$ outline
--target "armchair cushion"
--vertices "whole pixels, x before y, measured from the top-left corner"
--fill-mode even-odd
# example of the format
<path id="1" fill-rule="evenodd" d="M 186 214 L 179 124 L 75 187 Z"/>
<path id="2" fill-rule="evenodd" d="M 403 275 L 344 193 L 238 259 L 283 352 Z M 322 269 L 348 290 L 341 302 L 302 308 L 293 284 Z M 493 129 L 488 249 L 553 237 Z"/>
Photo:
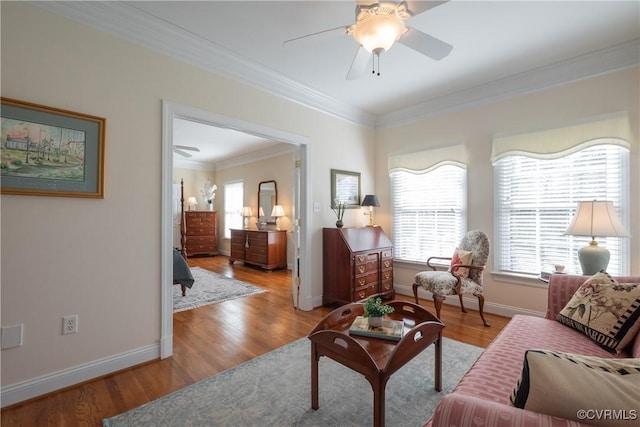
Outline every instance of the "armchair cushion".
<path id="1" fill-rule="evenodd" d="M 436 295 L 442 296 L 451 295 L 455 295 L 455 287 L 457 284 L 457 279 L 449 271 L 426 271 L 416 274 L 414 282 Z M 476 283 L 467 278 L 463 278 L 461 285 L 461 294 L 466 295 L 470 294 L 477 295 L 481 295 L 484 289 Z"/>
<path id="2" fill-rule="evenodd" d="M 472 262 L 473 253 L 470 251 L 463 250 L 459 248 L 456 248 L 452 257 L 450 264 L 449 271 L 457 275 L 463 279 L 468 277 L 469 273 L 469 268 L 465 267 L 456 267 L 456 265 L 470 265 Z"/>
<path id="3" fill-rule="evenodd" d="M 457 283 L 457 279 L 447 271 L 424 271 L 415 275 L 415 283 L 416 283 L 424 288 L 428 291 L 440 296 L 451 295 L 454 293 L 454 289 Z"/>
<path id="4" fill-rule="evenodd" d="M 587 421 L 594 425 L 609 426 L 628 425 L 629 417 L 640 412 L 640 403 L 637 398 L 640 394 L 640 359 L 624 359 L 604 358 L 543 350 L 527 350 L 524 357 L 524 364 L 521 376 L 510 398 L 510 404 L 519 408 L 577 421 Z M 608 413 L 617 415 L 626 414 L 628 417 L 596 416 L 598 410 L 602 414 Z M 592 416 L 586 411 L 592 411 Z"/>
<path id="5" fill-rule="evenodd" d="M 617 354 L 631 342 L 640 328 L 640 283 L 620 284 L 603 270 L 588 279 L 576 290 L 573 296 L 557 316 L 558 321 L 585 334 L 601 346 L 612 353 Z"/>

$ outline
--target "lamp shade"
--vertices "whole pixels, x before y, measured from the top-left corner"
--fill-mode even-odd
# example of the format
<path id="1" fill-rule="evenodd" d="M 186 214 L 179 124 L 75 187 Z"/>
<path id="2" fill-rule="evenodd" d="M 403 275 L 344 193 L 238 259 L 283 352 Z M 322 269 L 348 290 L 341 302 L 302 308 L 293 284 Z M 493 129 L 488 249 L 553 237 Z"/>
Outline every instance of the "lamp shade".
<path id="1" fill-rule="evenodd" d="M 621 222 L 611 201 L 593 201 L 584 201 L 579 203 L 576 213 L 565 234 L 579 236 L 600 237 L 625 237 L 630 236 Z"/>
<path id="2" fill-rule="evenodd" d="M 196 197 L 189 197 L 187 201 L 187 203 L 189 206 L 193 206 L 197 205 L 197 202 Z"/>
<path id="3" fill-rule="evenodd" d="M 241 212 L 241 216 L 246 217 L 251 217 L 252 215 L 252 211 L 250 207 L 246 206 L 242 208 Z"/>
<path id="4" fill-rule="evenodd" d="M 606 248 L 600 247 L 594 237 L 625 237 L 629 235 L 620 220 L 611 201 L 593 201 L 585 201 L 579 203 L 577 211 L 568 228 L 565 234 L 580 236 L 588 236 L 592 239 L 589 244 L 578 251 L 578 256 L 581 266 L 584 275 L 592 275 L 602 270 L 606 270 L 610 259 L 610 253 Z"/>
<path id="5" fill-rule="evenodd" d="M 282 205 L 274 205 L 272 209 L 271 216 L 275 218 L 281 217 L 285 215 L 284 209 Z"/>
<path id="6" fill-rule="evenodd" d="M 378 199 L 376 195 L 365 195 L 365 196 L 362 201 L 361 206 L 365 206 L 380 207 L 380 204 Z"/>
<path id="7" fill-rule="evenodd" d="M 387 51 L 393 44 L 405 32 L 406 27 L 402 19 L 398 15 L 378 14 L 374 14 L 358 22 L 355 28 L 353 35 L 356 41 L 364 47 L 369 53 L 379 52 L 380 50 Z"/>

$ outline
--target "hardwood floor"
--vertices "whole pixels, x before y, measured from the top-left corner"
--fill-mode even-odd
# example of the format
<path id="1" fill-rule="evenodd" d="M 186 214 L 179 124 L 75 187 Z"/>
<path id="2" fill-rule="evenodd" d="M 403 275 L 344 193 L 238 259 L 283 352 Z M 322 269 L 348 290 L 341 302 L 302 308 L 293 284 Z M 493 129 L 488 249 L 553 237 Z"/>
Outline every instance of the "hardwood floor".
<path id="1" fill-rule="evenodd" d="M 35 399 L 3 409 L 1 415 L 1 426 L 100 426 L 103 418 L 109 418 L 251 359 L 306 336 L 316 323 L 330 312 L 330 308 L 320 307 L 309 312 L 294 310 L 292 302 L 291 271 L 276 271 L 269 273 L 238 263 L 229 266 L 227 256 L 189 258 L 189 264 L 220 273 L 265 288 L 266 292 L 174 314 L 174 357 L 144 364 Z M 461 313 L 457 308 L 444 305 L 441 319 L 445 322 L 444 336 L 485 348 L 510 319 L 500 316 L 485 314 L 492 327 L 484 327 L 477 312 Z M 263 325 L 256 320 L 269 313 L 277 313 L 268 324 Z M 422 305 L 434 311 L 432 301 L 421 301 Z M 397 299 L 412 301 L 412 297 L 398 295 Z"/>

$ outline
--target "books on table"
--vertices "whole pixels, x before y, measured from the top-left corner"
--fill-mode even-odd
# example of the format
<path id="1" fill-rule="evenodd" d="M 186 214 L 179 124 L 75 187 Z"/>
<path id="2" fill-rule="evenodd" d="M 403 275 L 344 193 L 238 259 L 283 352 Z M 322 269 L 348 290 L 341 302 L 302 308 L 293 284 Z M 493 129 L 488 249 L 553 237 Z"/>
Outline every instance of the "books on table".
<path id="1" fill-rule="evenodd" d="M 402 321 L 387 318 L 383 318 L 383 325 L 380 327 L 374 327 L 369 325 L 368 318 L 361 316 L 357 316 L 349 329 L 349 334 L 354 335 L 365 336 L 398 341 L 402 338 L 403 334 L 404 325 Z"/>

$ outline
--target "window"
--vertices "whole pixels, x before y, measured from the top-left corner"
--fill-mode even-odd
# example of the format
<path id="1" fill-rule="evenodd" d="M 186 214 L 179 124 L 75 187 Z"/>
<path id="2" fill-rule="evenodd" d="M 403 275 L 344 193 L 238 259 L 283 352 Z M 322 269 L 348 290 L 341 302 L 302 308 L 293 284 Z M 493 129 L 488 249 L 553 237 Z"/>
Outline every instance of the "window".
<path id="1" fill-rule="evenodd" d="M 242 180 L 237 182 L 224 183 L 224 199 L 225 225 L 224 238 L 231 238 L 230 229 L 241 229 L 243 226 L 243 219 L 240 214 L 243 207 L 244 194 L 243 193 L 243 184 Z"/>
<path id="2" fill-rule="evenodd" d="M 453 253 L 459 241 L 466 231 L 466 169 L 464 165 L 447 162 L 426 171 L 419 172 L 403 169 L 396 169 L 391 171 L 392 214 L 395 258 L 402 261 L 425 262 L 429 256 L 448 256 Z"/>
<path id="3" fill-rule="evenodd" d="M 496 244 L 494 248 L 495 267 L 498 272 L 538 275 L 541 270 L 549 271 L 554 264 L 564 264 L 569 273 L 581 273 L 577 250 L 587 245 L 591 239 L 587 237 L 570 236 L 564 234 L 576 210 L 579 201 L 592 200 L 607 200 L 613 203 L 625 227 L 629 230 L 629 150 L 620 144 L 609 139 L 601 139 L 556 154 L 551 158 L 538 158 L 522 155 L 507 155 L 494 162 L 496 190 Z M 626 238 L 606 238 L 595 236 L 599 245 L 607 248 L 612 253 L 607 271 L 614 275 L 628 274 L 629 244 Z"/>

